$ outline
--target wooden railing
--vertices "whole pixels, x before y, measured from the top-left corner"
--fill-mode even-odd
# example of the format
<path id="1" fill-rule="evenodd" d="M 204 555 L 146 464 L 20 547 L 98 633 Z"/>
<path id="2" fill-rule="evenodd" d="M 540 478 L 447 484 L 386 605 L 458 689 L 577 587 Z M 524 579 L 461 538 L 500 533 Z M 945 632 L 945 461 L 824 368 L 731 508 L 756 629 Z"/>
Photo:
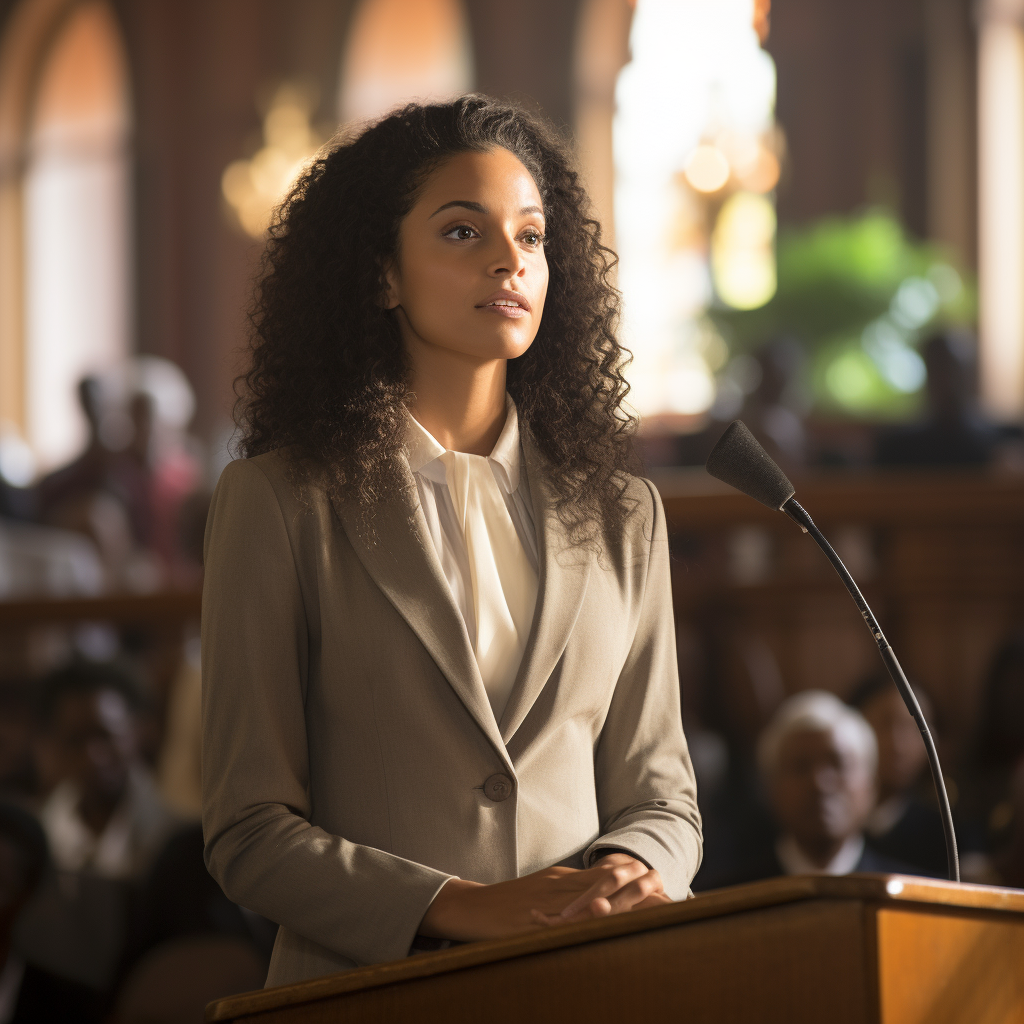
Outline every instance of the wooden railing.
<path id="1" fill-rule="evenodd" d="M 928 690 L 937 706 L 940 727 L 953 754 L 966 742 L 973 728 L 980 689 L 995 649 L 1010 631 L 1024 624 L 1024 476 L 901 472 L 820 476 L 795 481 L 798 499 L 832 541 L 857 578 L 911 679 Z M 816 546 L 789 519 L 695 470 L 666 473 L 656 479 L 665 502 L 674 559 L 673 584 L 684 684 L 698 712 L 731 714 L 731 726 L 751 739 L 782 693 L 814 686 L 845 694 L 865 675 L 880 668 L 877 652 L 841 582 Z"/>
<path id="2" fill-rule="evenodd" d="M 142 595 L 109 595 L 97 597 L 65 599 L 39 598 L 25 600 L 0 602 L 0 630 L 43 624 L 85 622 L 107 622 L 118 625 L 182 623 L 199 618 L 201 607 L 201 591 L 167 592 Z"/>
<path id="3" fill-rule="evenodd" d="M 0 679 L 23 679 L 37 677 L 75 652 L 82 637 L 82 628 L 94 624 L 111 628 L 139 670 L 153 700 L 157 733 L 150 737 L 150 746 L 156 744 L 162 724 L 168 695 L 182 663 L 186 641 L 197 635 L 201 608 L 201 593 L 197 591 L 167 592 L 142 595 L 111 595 L 88 598 L 59 599 L 43 598 L 0 602 Z"/>

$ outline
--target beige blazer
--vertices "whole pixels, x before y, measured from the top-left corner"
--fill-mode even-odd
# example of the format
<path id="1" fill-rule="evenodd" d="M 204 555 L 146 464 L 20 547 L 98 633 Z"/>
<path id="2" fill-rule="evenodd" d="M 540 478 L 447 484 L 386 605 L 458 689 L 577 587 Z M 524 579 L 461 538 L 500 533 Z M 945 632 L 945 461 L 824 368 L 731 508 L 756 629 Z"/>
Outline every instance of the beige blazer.
<path id="1" fill-rule="evenodd" d="M 279 453 L 230 463 L 217 486 L 207 526 L 202 635 L 203 705 L 203 817 L 208 868 L 230 898 L 280 924 L 267 984 L 282 984 L 407 955 L 425 911 L 445 881 L 454 876 L 493 884 L 554 864 L 589 865 L 605 846 L 628 850 L 661 872 L 668 895 L 683 899 L 701 859 L 701 834 L 694 779 L 681 724 L 665 518 L 657 491 L 643 480 L 630 480 L 629 495 L 639 503 L 618 549 L 596 554 L 567 545 L 539 455 L 524 433 L 523 442 L 540 548 L 539 599 L 522 663 L 501 721 L 495 722 L 466 631 L 440 567 L 407 469 L 408 497 L 385 505 L 375 514 L 376 544 L 364 539 L 352 508 L 336 513 L 323 494 L 297 501 Z"/>

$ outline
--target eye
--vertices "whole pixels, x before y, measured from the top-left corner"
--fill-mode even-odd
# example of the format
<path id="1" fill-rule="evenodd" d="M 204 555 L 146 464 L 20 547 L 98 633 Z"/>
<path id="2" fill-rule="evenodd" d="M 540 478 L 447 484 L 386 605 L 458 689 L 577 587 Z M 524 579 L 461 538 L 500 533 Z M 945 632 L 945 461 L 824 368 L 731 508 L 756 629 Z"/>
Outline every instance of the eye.
<path id="1" fill-rule="evenodd" d="M 457 225 L 449 229 L 445 232 L 443 237 L 450 238 L 460 241 L 466 241 L 472 238 L 478 234 L 475 229 L 468 225 Z"/>
<path id="2" fill-rule="evenodd" d="M 535 229 L 530 228 L 522 236 L 524 242 L 531 247 L 536 247 L 542 244 L 545 240 L 545 236 Z"/>

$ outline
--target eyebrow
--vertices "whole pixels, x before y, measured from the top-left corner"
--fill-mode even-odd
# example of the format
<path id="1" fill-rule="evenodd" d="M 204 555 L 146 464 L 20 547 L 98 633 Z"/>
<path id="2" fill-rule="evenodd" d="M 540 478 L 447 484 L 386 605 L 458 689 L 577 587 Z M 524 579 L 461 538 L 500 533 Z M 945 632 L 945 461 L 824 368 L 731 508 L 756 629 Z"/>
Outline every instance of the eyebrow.
<path id="1" fill-rule="evenodd" d="M 456 207 L 460 207 L 468 210 L 486 215 L 488 212 L 486 208 L 479 203 L 465 200 L 455 200 L 442 205 L 430 215 L 430 219 L 439 213 L 450 208 Z M 524 207 L 519 210 L 519 215 L 524 215 L 532 213 L 543 215 L 543 211 L 539 206 L 532 205 Z"/>

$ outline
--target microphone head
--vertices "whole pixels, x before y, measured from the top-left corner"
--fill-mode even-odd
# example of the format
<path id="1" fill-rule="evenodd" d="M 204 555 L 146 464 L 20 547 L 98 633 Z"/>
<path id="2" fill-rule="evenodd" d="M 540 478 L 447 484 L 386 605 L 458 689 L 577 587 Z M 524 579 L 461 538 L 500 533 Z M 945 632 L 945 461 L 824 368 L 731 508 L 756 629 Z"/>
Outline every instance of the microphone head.
<path id="1" fill-rule="evenodd" d="M 706 463 L 708 473 L 773 509 L 778 510 L 795 494 L 795 488 L 776 463 L 772 460 L 742 421 L 737 420 L 732 422 L 711 452 Z"/>

